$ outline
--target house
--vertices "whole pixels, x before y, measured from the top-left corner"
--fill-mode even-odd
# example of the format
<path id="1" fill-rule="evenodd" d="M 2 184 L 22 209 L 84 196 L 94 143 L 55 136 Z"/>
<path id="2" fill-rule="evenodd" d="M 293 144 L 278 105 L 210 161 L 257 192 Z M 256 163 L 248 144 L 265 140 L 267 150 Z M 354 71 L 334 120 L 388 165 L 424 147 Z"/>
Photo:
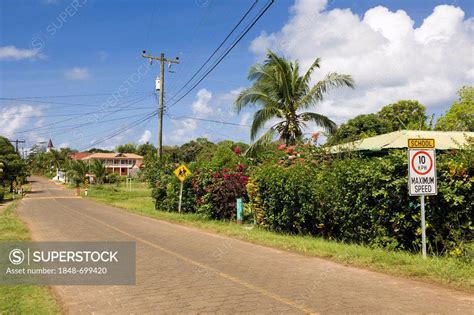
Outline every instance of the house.
<path id="1" fill-rule="evenodd" d="M 95 159 L 101 161 L 105 166 L 107 173 L 115 173 L 121 176 L 131 176 L 137 173 L 139 169 L 143 167 L 143 156 L 131 153 L 95 153 L 79 152 L 77 153 L 72 153 L 69 157 L 76 160 L 82 160 L 88 162 Z"/>

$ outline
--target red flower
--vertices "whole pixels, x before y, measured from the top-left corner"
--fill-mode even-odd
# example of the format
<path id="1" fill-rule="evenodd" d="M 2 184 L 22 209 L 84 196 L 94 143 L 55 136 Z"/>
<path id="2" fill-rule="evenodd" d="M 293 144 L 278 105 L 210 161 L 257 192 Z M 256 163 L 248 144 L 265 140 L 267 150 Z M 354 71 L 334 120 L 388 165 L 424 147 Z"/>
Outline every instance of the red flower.
<path id="1" fill-rule="evenodd" d="M 238 146 L 234 149 L 234 153 L 239 156 L 240 156 L 241 152 L 240 146 L 239 148 Z"/>
<path id="2" fill-rule="evenodd" d="M 278 146 L 278 150 L 283 150 L 287 147 L 286 146 L 285 144 L 281 144 Z"/>

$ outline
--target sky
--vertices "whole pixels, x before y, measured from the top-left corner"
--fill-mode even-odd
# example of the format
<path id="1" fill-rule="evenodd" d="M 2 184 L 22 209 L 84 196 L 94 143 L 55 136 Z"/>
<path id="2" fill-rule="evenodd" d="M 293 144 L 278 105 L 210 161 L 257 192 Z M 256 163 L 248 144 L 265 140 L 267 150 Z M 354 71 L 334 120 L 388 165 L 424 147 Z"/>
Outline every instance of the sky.
<path id="1" fill-rule="evenodd" d="M 323 114 L 340 124 L 357 115 L 376 112 L 382 107 L 402 99 L 415 99 L 426 105 L 428 113 L 439 117 L 457 98 L 456 91 L 464 85 L 474 85 L 474 2 L 459 0 L 408 1 L 277 0 L 214 70 L 182 99 L 175 102 L 195 84 L 185 85 L 234 27 L 247 10 L 252 9 L 244 21 L 230 38 L 234 39 L 267 2 L 251 0 L 114 0 L 0 0 L 0 134 L 11 139 L 25 140 L 24 149 L 51 138 L 55 146 L 84 150 L 94 147 L 113 149 L 118 143 L 157 143 L 157 118 L 148 114 L 156 110 L 155 79 L 159 72 L 159 63 L 149 64 L 141 55 L 142 51 L 158 56 L 162 51 L 170 60 L 178 57 L 180 62 L 165 71 L 164 145 L 178 145 L 198 137 L 206 137 L 216 142 L 226 139 L 249 142 L 249 128 L 255 108 L 249 108 L 238 114 L 233 108 L 233 101 L 241 90 L 251 84 L 246 78 L 250 66 L 264 60 L 266 50 L 271 49 L 290 59 L 299 61 L 303 72 L 319 56 L 323 65 L 313 76 L 313 84 L 330 72 L 352 74 L 357 88 L 333 90 L 313 110 Z M 319 130 L 316 126 L 309 126 L 308 133 Z"/>

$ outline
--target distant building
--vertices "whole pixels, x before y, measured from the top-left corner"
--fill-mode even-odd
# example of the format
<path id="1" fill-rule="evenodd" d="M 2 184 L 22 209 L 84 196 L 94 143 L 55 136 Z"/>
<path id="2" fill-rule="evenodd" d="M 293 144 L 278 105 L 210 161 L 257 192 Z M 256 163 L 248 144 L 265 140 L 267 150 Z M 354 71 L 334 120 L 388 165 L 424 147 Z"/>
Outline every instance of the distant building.
<path id="1" fill-rule="evenodd" d="M 49 152 L 53 149 L 54 149 L 54 147 L 51 139 L 49 139 L 49 140 L 46 151 Z"/>
<path id="2" fill-rule="evenodd" d="M 97 153 L 77 152 L 69 155 L 70 159 L 77 160 L 90 161 L 94 159 L 100 160 L 105 165 L 107 173 L 115 173 L 121 176 L 133 175 L 137 173 L 139 169 L 143 167 L 143 156 L 138 155 L 130 153 Z"/>

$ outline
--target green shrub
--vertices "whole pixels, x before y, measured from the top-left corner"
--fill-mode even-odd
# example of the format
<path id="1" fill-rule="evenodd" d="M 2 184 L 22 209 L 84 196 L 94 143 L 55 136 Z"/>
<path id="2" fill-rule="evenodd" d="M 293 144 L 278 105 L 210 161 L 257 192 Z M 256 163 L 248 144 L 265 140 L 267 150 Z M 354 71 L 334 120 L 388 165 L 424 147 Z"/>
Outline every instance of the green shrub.
<path id="1" fill-rule="evenodd" d="M 0 186 L 0 201 L 3 201 L 5 193 L 4 188 Z"/>
<path id="2" fill-rule="evenodd" d="M 257 222 L 273 230 L 294 233 L 305 233 L 348 242 L 360 243 L 394 249 L 419 250 L 421 236 L 419 199 L 408 195 L 406 151 L 395 151 L 386 156 L 380 157 L 348 157 L 314 165 L 303 161 L 294 163 L 286 167 L 278 165 L 267 165 L 256 169 L 248 189 L 252 206 L 257 214 Z M 438 154 L 438 195 L 427 197 L 427 234 L 431 252 L 440 253 L 447 251 L 452 255 L 459 255 L 465 252 L 466 245 L 473 240 L 472 227 L 473 207 L 473 162 L 472 149 L 459 151 L 454 157 L 450 154 Z"/>
<path id="3" fill-rule="evenodd" d="M 106 175 L 106 179 L 107 183 L 112 183 L 110 184 L 119 183 L 120 181 L 120 176 L 118 174 L 114 173 L 110 173 Z"/>

